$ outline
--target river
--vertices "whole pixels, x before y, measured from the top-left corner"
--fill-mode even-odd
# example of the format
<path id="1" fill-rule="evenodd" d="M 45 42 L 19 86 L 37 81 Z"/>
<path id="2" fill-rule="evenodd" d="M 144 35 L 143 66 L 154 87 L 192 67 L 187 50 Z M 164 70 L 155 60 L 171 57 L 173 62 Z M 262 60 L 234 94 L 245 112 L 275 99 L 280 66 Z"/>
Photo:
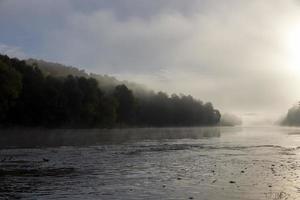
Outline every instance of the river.
<path id="1" fill-rule="evenodd" d="M 276 127 L 212 127 L 208 128 L 154 128 L 111 130 L 12 130 L 0 131 L 0 199 L 124 199 L 185 199 L 218 200 L 251 199 L 255 200 L 266 199 L 300 199 L 300 129 L 296 128 Z"/>

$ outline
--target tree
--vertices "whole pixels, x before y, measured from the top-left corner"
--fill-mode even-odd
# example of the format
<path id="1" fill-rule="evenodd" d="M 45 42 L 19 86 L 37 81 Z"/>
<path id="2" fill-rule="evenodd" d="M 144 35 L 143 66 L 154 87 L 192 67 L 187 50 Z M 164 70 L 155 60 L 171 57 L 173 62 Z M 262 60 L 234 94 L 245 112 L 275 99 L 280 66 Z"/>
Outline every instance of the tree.
<path id="1" fill-rule="evenodd" d="M 215 110 L 211 103 L 204 103 L 195 99 L 191 96 L 179 95 L 174 94 L 170 96 L 162 92 L 157 93 L 153 92 L 142 95 L 136 95 L 129 89 L 124 84 L 116 86 L 113 91 L 105 90 L 105 86 L 88 74 L 78 77 L 77 75 L 61 76 L 52 76 L 51 73 L 46 74 L 42 72 L 37 64 L 27 65 L 26 62 L 0 55 L 0 125 L 60 128 L 58 127 L 75 128 L 93 128 L 114 127 L 115 125 L 134 126 L 189 126 L 214 125 L 218 123 L 220 119 L 220 114 L 218 110 Z M 70 73 L 67 71 L 77 71 L 76 68 L 70 68 L 63 73 Z M 60 75 L 60 68 L 56 68 L 56 72 Z M 291 111 L 289 119 L 294 115 Z M 116 80 L 116 84 L 121 82 Z M 294 118 L 298 119 L 298 115 Z"/>
<path id="2" fill-rule="evenodd" d="M 8 66 L 2 62 L 0 60 L 0 120 L 4 119 L 5 118 L 5 114 L 10 108 L 14 103 L 14 101 L 20 94 L 22 86 L 21 77 L 20 73 L 19 73 L 14 69 Z"/>
<path id="3" fill-rule="evenodd" d="M 300 126 L 300 107 L 298 106 L 293 106 L 293 107 L 289 109 L 287 114 L 281 123 L 282 125 L 293 126 Z"/>
<path id="4" fill-rule="evenodd" d="M 117 101 L 118 105 L 117 106 L 117 122 L 123 124 L 121 123 L 126 123 L 130 124 L 134 122 L 135 118 L 136 104 L 135 99 L 131 90 L 130 90 L 124 85 L 117 85 L 115 89 L 113 95 Z"/>

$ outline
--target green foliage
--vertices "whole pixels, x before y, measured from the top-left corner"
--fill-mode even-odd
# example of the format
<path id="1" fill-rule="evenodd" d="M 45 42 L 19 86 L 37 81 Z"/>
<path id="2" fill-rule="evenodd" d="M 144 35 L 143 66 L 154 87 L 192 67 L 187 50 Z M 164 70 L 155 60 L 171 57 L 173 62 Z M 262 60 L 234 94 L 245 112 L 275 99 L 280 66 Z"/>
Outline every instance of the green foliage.
<path id="1" fill-rule="evenodd" d="M 300 126 L 300 108 L 299 106 L 295 106 L 289 109 L 287 114 L 283 121 L 282 122 L 281 121 L 282 125 L 293 126 Z"/>
<path id="2" fill-rule="evenodd" d="M 4 118 L 6 113 L 10 108 L 13 104 L 15 99 L 19 96 L 21 89 L 22 86 L 21 81 L 21 75 L 14 69 L 8 66 L 0 60 L 0 119 Z"/>
<path id="3" fill-rule="evenodd" d="M 54 68 L 59 64 L 55 64 L 53 69 L 48 65 L 47 71 L 51 73 L 45 73 L 41 71 L 38 64 L 28 65 L 23 61 L 0 55 L 0 108 L 1 114 L 0 121 L 0 125 L 13 126 L 44 127 L 50 127 L 57 128 L 61 127 L 78 128 L 101 128 L 105 127 L 109 128 L 119 126 L 187 126 L 214 125 L 218 123 L 220 119 L 220 112 L 214 109 L 211 103 L 204 104 L 200 101 L 196 100 L 191 96 L 178 96 L 174 94 L 170 97 L 166 94 L 161 92 L 157 93 L 140 92 L 137 96 L 124 84 L 116 85 L 110 92 L 98 86 L 99 81 L 81 71 L 71 67 L 67 68 L 63 67 L 63 72 L 64 76 L 58 76 L 60 67 Z M 75 75 L 67 75 L 70 70 Z M 52 77 L 52 73 L 57 73 Z"/>
<path id="4" fill-rule="evenodd" d="M 146 99 L 139 99 L 139 108 L 137 116 L 139 123 L 144 125 L 151 126 L 185 126 L 214 125 L 218 123 L 220 119 L 220 115 L 219 111 L 214 109 L 211 103 L 204 104 L 200 101 L 196 100 L 191 96 L 187 96 L 183 95 L 179 96 L 174 94 L 170 97 L 164 93 L 160 92 L 150 98 Z"/>
<path id="5" fill-rule="evenodd" d="M 117 109 L 117 122 L 122 123 L 131 124 L 133 123 L 135 119 L 136 107 L 135 98 L 133 95 L 132 91 L 131 91 L 124 85 L 120 85 L 115 88 L 113 95 L 117 101 L 118 102 Z"/>

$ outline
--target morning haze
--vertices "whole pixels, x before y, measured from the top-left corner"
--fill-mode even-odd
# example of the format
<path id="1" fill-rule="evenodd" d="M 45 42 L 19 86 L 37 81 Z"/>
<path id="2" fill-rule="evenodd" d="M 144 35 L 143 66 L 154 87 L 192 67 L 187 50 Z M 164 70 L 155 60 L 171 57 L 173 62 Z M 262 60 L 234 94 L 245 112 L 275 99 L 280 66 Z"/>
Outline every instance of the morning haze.
<path id="1" fill-rule="evenodd" d="M 267 200 L 282 199 L 289 200 L 300 199 L 300 89 L 300 0 L 292 0 L 131 0 L 0 0 L 0 199 L 90 199 L 119 200 L 152 199 Z"/>
<path id="2" fill-rule="evenodd" d="M 295 51 L 300 50 L 299 39 L 294 35 L 300 32 L 299 5 L 297 1 L 289 0 L 263 1 L 257 0 L 246 2 L 232 0 L 228 1 L 218 1 L 192 0 L 187 4 L 180 1 L 137 1 L 133 0 L 119 1 L 90 1 L 87 6 L 85 2 L 68 0 L 58 1 L 46 1 L 31 0 L 26 2 L 15 0 L 5 0 L 0 2 L 0 23 L 4 30 L 0 32 L 1 39 L 0 49 L 1 53 L 24 58 L 30 57 L 52 61 L 80 67 L 89 72 L 114 75 L 120 79 L 127 79 L 144 84 L 153 89 L 179 93 L 187 93 L 206 101 L 212 101 L 219 109 L 243 115 L 248 112 L 256 112 L 260 115 L 273 116 L 277 118 L 291 106 L 300 99 L 300 94 L 296 89 L 300 79 L 300 59 L 295 55 Z"/>

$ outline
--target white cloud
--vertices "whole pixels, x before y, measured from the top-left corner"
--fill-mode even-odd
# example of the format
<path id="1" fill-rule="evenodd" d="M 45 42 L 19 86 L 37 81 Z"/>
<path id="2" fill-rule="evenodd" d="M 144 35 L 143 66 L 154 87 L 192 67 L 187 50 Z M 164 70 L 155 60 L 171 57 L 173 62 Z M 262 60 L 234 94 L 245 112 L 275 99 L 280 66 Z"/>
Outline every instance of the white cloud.
<path id="1" fill-rule="evenodd" d="M 282 103 L 286 106 L 298 97 L 299 93 L 291 94 L 288 89 L 294 88 L 299 81 L 291 81 L 292 74 L 286 70 L 286 60 L 281 38 L 283 25 L 296 15 L 299 10 L 292 1 L 256 1 L 246 2 L 237 1 L 212 1 L 206 8 L 205 12 L 193 12 L 188 16 L 175 9 L 167 12 L 155 13 L 152 17 L 144 18 L 135 16 L 124 20 L 118 19 L 115 13 L 110 10 L 100 10 L 89 13 L 72 12 L 64 29 L 49 31 L 45 45 L 48 52 L 55 52 L 61 61 L 84 66 L 90 66 L 89 70 L 104 73 L 112 73 L 124 78 L 132 78 L 138 81 L 148 83 L 156 89 L 161 89 L 167 91 L 189 93 L 206 100 L 210 100 L 223 108 L 241 110 L 266 108 L 270 110 Z"/>
<path id="2" fill-rule="evenodd" d="M 263 110 L 281 112 L 287 108 L 300 97 L 300 92 L 297 87 L 300 83 L 300 75 L 289 69 L 289 63 L 283 37 L 289 23 L 299 24 L 300 11 L 299 6 L 294 0 L 254 0 L 250 1 L 230 0 L 226 1 L 208 0 L 192 0 L 188 2 L 179 0 L 128 0 L 102 1 L 90 0 L 90 7 L 80 1 L 63 0 L 52 2 L 41 3 L 31 0 L 25 8 L 34 8 L 33 3 L 43 12 L 33 13 L 22 21 L 29 22 L 32 17 L 36 18 L 33 28 L 46 30 L 42 31 L 40 47 L 43 52 L 39 55 L 44 55 L 51 60 L 82 67 L 93 72 L 114 74 L 122 79 L 126 78 L 147 84 L 155 89 L 171 92 L 189 93 L 201 99 L 212 101 L 217 106 L 224 110 L 247 111 Z M 51 18 L 51 13 L 46 7 L 57 8 L 54 15 L 59 17 Z M 21 3 L 15 0 L 9 2 Z M 18 8 L 22 7 L 19 3 Z"/>

